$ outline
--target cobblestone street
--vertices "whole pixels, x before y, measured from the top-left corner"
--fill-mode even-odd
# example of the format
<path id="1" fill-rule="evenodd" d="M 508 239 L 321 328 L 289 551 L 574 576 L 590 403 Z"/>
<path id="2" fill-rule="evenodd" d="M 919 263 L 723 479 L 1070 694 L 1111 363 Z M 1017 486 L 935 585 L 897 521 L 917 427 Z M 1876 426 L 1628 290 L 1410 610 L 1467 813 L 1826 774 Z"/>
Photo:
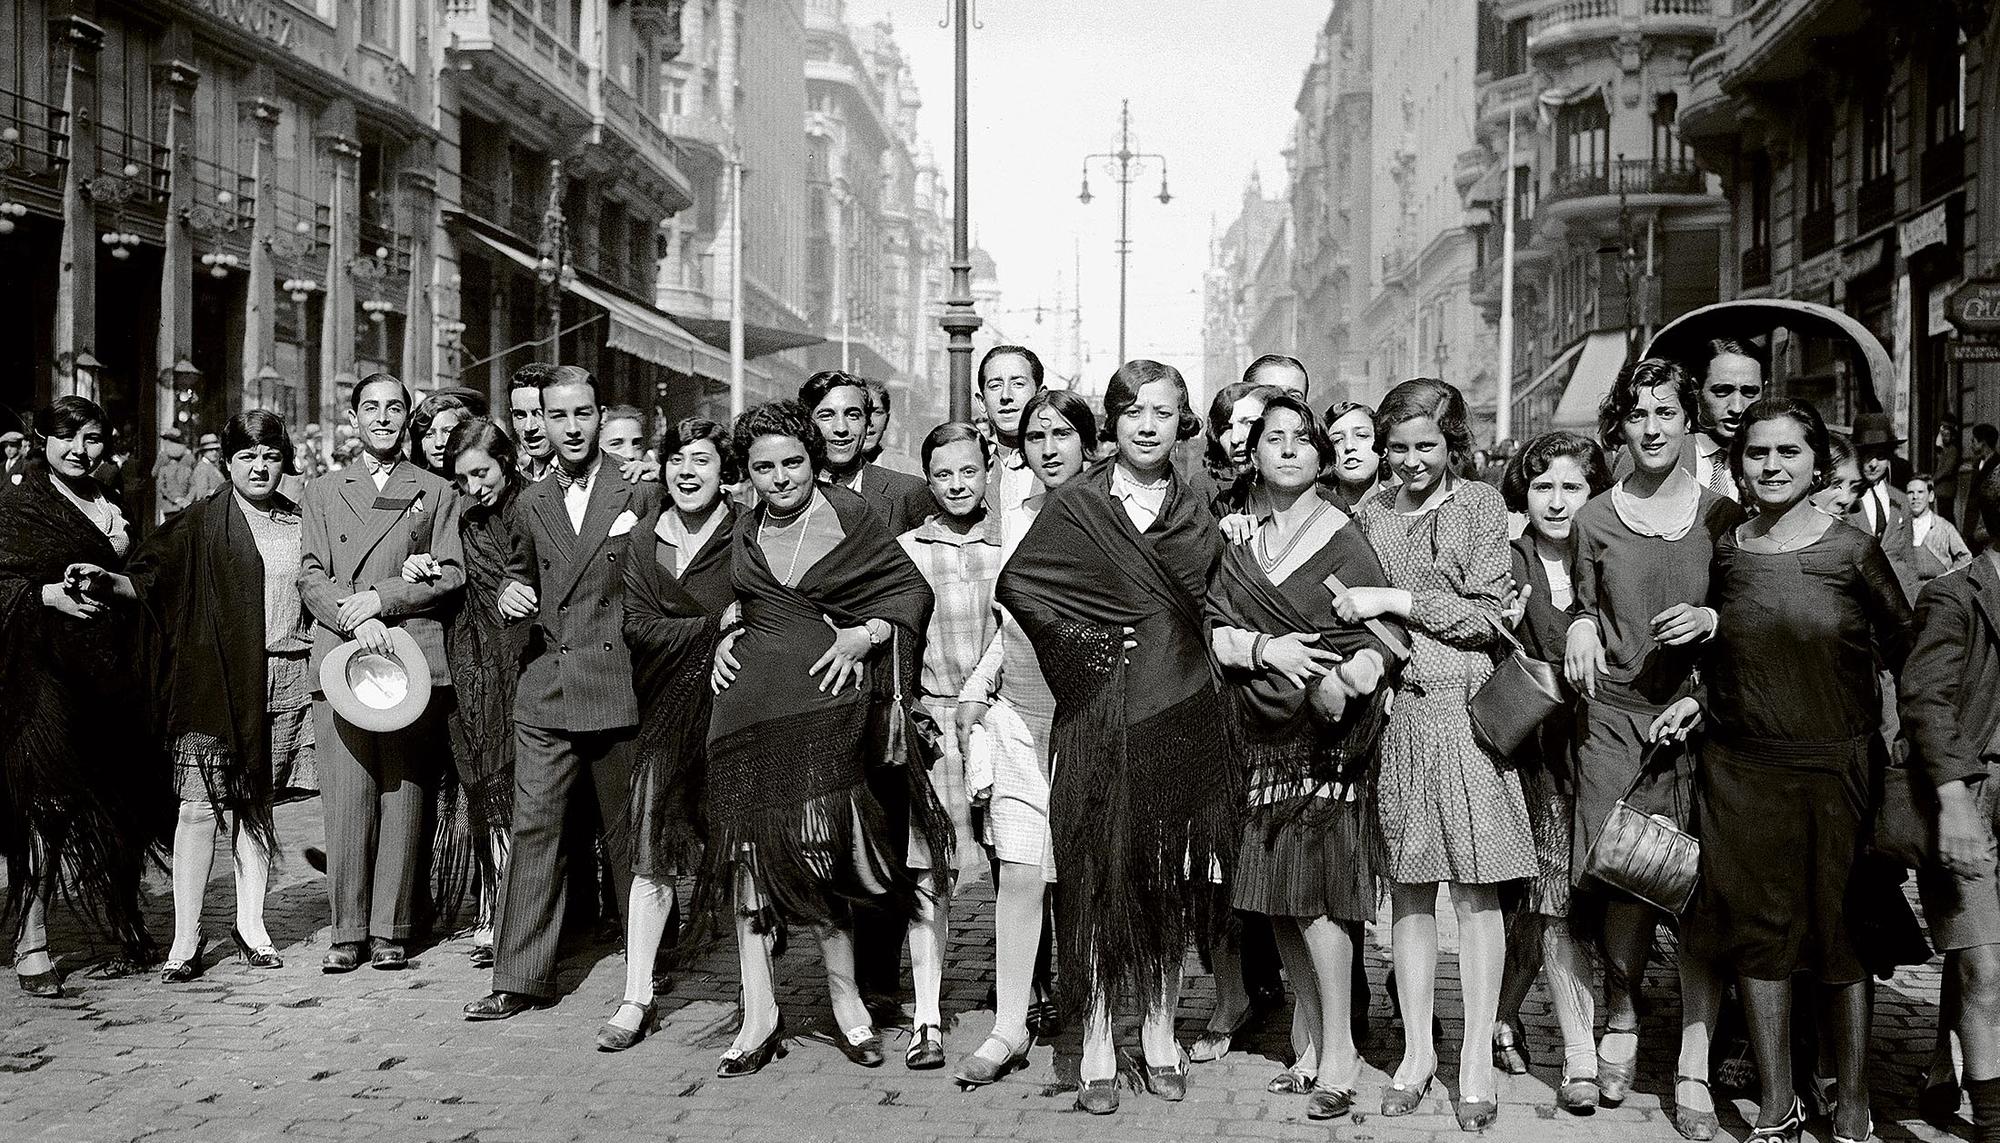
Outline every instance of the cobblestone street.
<path id="1" fill-rule="evenodd" d="M 48 1003 L 0 988 L 0 1139 L 25 1140 L 263 1140 L 277 1137 L 430 1141 L 684 1140 L 743 1139 L 907 1141 L 1066 1138 L 1141 1143 L 1217 1138 L 1350 1140 L 1398 1143 L 1459 1137 L 1451 1111 L 1458 1003 L 1453 958 L 1446 956 L 1439 986 L 1446 1072 L 1419 1114 L 1391 1121 L 1371 1113 L 1400 1049 L 1385 993 L 1386 923 L 1370 931 L 1369 966 L 1375 1000 L 1358 1115 L 1327 1125 L 1306 1120 L 1303 1098 L 1267 1095 L 1264 1084 L 1283 1062 L 1285 1013 L 1277 1013 L 1245 1049 L 1193 1070 L 1187 1102 L 1167 1105 L 1129 1084 L 1119 1114 L 1099 1120 L 1071 1110 L 1078 1041 L 1073 1033 L 1033 1052 L 1031 1068 L 983 1090 L 961 1094 L 943 1072 L 911 1073 L 900 1064 L 906 1030 L 887 1035 L 888 1065 L 864 1072 L 833 1049 L 817 958 L 796 946 L 779 965 L 792 1052 L 755 1078 L 722 1082 L 712 1071 L 735 1026 L 733 958 L 726 949 L 676 979 L 653 1037 L 621 1056 L 596 1053 L 590 1037 L 622 989 L 622 961 L 608 941 L 569 948 L 561 1004 L 498 1024 L 467 1024 L 458 1009 L 489 987 L 458 940 L 416 950 L 409 972 L 321 976 L 316 965 L 326 946 L 324 885 L 299 853 L 319 840 L 317 801 L 280 808 L 286 860 L 273 882 L 270 921 L 287 967 L 267 973 L 248 969 L 226 944 L 231 906 L 226 860 L 219 859 L 209 898 L 207 974 L 185 987 L 161 986 L 152 974 L 108 975 L 72 924 L 58 925 L 54 942 L 71 996 Z M 1535 1074 L 1503 1081 L 1503 1117 L 1489 1135 L 1500 1140 L 1616 1139 L 1624 1143 L 1678 1138 L 1661 1106 L 1676 1015 L 1666 975 L 1655 967 L 1639 1091 L 1622 1106 L 1579 1120 L 1553 1110 L 1554 1026 L 1539 991 L 1528 1008 Z M 1884 1142 L 1950 1139 L 1909 1110 L 1935 1019 L 1937 963 L 1882 985 L 1876 1017 L 1878 1135 Z M 959 903 L 945 993 L 949 1056 L 976 1048 L 992 1020 L 983 1004 L 991 973 L 991 894 L 981 885 Z M 1213 999 L 1207 978 L 1195 979 L 1181 1011 L 1181 1039 L 1192 1043 Z M 163 879 L 149 884 L 156 936 L 170 933 Z M 1749 1103 L 1723 1109 L 1724 1136 L 1741 1139 Z M 1136 1058 L 1136 1035 L 1120 1036 Z M 1829 1139 L 1823 1120 L 1809 1137 Z"/>

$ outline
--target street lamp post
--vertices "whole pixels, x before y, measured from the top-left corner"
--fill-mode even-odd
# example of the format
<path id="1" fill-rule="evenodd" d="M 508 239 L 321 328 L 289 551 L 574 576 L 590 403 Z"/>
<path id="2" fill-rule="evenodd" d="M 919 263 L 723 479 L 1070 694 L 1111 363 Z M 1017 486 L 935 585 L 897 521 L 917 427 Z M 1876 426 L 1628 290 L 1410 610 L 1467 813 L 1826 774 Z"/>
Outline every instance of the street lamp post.
<path id="1" fill-rule="evenodd" d="M 948 335 L 951 418 L 961 423 L 971 419 L 972 334 L 982 325 L 970 287 L 968 116 L 968 35 L 970 28 L 969 0 L 954 0 L 949 19 L 954 20 L 955 84 L 953 235 L 950 291 L 939 323 Z"/>
<path id="2" fill-rule="evenodd" d="M 1635 289 L 1635 281 L 1643 273 L 1642 257 L 1636 246 L 1635 232 L 1629 205 L 1627 188 L 1623 176 L 1625 156 L 1621 152 L 1611 175 L 1616 179 L 1619 202 L 1617 245 L 1615 251 L 1618 271 L 1623 289 L 1627 347 L 1625 358 L 1627 365 L 1638 358 L 1642 321 L 1634 306 L 1639 297 Z"/>
<path id="3" fill-rule="evenodd" d="M 1103 170 L 1120 185 L 1119 236 L 1116 248 L 1119 260 L 1118 359 L 1121 364 L 1126 360 L 1127 302 L 1127 281 L 1130 248 L 1129 226 L 1130 186 L 1142 174 L 1145 163 L 1157 161 L 1161 169 L 1161 188 L 1157 198 L 1162 205 L 1168 204 L 1172 197 L 1168 191 L 1165 155 L 1135 152 L 1131 148 L 1129 99 L 1121 102 L 1119 150 L 1113 153 L 1094 153 L 1084 157 L 1083 178 L 1079 201 L 1087 205 L 1093 198 L 1088 183 L 1089 163 L 1094 160 L 1105 160 Z"/>
<path id="4" fill-rule="evenodd" d="M 560 159 L 550 161 L 550 181 L 547 204 L 543 217 L 536 269 L 538 279 L 548 291 L 550 329 L 547 360 L 549 364 L 560 364 L 560 337 L 562 329 L 562 302 L 564 289 L 574 278 L 574 270 L 567 262 L 566 219 L 562 209 L 563 165 Z"/>

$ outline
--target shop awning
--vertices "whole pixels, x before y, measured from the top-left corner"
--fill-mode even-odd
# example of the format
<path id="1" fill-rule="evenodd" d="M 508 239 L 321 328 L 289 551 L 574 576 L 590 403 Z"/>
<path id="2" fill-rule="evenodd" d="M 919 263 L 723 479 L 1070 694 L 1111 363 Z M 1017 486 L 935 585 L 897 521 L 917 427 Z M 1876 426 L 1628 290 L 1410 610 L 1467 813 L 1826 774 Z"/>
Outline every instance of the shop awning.
<path id="1" fill-rule="evenodd" d="M 1554 413 L 1552 428 L 1581 431 L 1595 438 L 1599 406 L 1624 365 L 1627 348 L 1626 335 L 1621 331 L 1600 331 L 1588 335 L 1579 345 L 1581 350 L 1574 359 L 1575 363 Z"/>
<path id="2" fill-rule="evenodd" d="M 752 359 L 787 350 L 818 344 L 826 339 L 812 332 L 762 325 L 746 321 L 744 328 L 744 352 L 746 358 Z M 674 321 L 705 342 L 726 352 L 729 346 L 730 324 L 728 320 L 672 313 Z"/>

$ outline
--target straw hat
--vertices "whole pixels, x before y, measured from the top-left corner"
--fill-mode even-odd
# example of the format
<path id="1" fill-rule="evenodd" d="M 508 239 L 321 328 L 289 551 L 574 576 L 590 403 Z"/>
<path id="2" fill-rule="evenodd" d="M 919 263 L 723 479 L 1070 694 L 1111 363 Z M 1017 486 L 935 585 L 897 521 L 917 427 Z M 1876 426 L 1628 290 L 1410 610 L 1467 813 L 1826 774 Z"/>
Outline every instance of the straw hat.
<path id="1" fill-rule="evenodd" d="M 318 675 L 322 690 L 338 717 L 357 727 L 379 733 L 400 730 L 414 723 L 426 709 L 431 693 L 431 670 L 426 658 L 412 636 L 401 627 L 389 627 L 392 652 L 387 656 L 363 650 L 357 641 L 347 641 L 325 656 Z"/>

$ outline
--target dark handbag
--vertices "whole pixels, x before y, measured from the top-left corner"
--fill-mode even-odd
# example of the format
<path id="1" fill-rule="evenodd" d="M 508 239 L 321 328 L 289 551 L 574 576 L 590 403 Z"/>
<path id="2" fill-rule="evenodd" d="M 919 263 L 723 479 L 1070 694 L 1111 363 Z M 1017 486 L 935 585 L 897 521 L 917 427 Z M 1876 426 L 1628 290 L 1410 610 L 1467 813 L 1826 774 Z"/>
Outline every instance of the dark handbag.
<path id="1" fill-rule="evenodd" d="M 1512 632 L 1496 620 L 1495 628 L 1512 651 L 1498 660 L 1493 671 L 1470 700 L 1469 713 L 1474 738 L 1489 751 L 1503 759 L 1511 757 L 1551 716 L 1569 705 L 1563 683 L 1555 666 L 1529 655 Z"/>
<path id="2" fill-rule="evenodd" d="M 1675 821 L 1662 815 L 1645 813 L 1628 802 L 1649 771 L 1648 760 L 1644 760 L 1625 794 L 1614 806 L 1586 859 L 1585 874 L 1674 916 L 1682 914 L 1690 902 L 1699 878 L 1700 845 L 1698 839 Z M 1675 781 L 1677 813 L 1684 814 L 1684 808 L 1679 806 L 1679 782 Z"/>
<path id="3" fill-rule="evenodd" d="M 1918 869 L 1934 861 L 1937 853 L 1938 806 L 1935 791 L 1920 777 L 1904 765 L 1883 768 L 1881 790 L 1876 809 L 1870 848 L 1875 854 L 1909 869 Z"/>
<path id="4" fill-rule="evenodd" d="M 908 702 L 904 695 L 900 653 L 900 633 L 891 636 L 891 661 L 892 693 L 888 701 L 877 709 L 881 722 L 877 736 L 882 764 L 889 766 L 904 766 L 914 759 L 928 772 L 943 756 L 943 732 L 933 717 L 918 704 Z"/>

